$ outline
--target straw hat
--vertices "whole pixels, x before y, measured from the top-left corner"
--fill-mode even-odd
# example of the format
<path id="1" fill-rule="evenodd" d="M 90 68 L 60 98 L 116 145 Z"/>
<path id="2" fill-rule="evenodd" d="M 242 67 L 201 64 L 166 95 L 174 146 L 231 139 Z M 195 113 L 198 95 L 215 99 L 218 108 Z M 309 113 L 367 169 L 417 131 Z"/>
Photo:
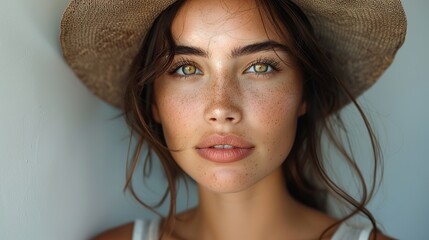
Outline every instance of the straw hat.
<path id="1" fill-rule="evenodd" d="M 126 76 L 132 61 L 137 53 L 143 38 L 158 14 L 174 1 L 167 0 L 72 0 L 65 11 L 61 24 L 61 34 L 60 38 L 64 58 L 83 83 L 96 95 L 113 106 L 120 107 L 122 103 L 122 99 Z M 406 32 L 406 19 L 400 0 L 354 0 L 349 1 L 329 0 L 293 0 L 304 12 L 309 19 L 322 46 L 332 57 L 335 65 L 340 67 L 346 82 L 353 94 L 357 97 L 374 83 L 391 63 L 397 51 L 403 43 Z"/>

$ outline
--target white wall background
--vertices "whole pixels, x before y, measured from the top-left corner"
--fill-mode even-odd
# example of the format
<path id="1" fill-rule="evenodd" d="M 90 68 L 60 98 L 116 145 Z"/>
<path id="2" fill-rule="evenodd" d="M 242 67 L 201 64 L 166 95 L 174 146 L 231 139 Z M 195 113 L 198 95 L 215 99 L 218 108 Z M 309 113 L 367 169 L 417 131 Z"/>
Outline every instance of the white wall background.
<path id="1" fill-rule="evenodd" d="M 429 145 L 429 87 L 429 58 L 429 15 L 427 11 L 429 7 L 429 1 L 423 0 L 402 0 L 408 20 L 408 34 L 403 48 L 399 51 L 396 61 L 383 77 L 366 95 L 371 107 L 378 114 L 373 114 L 382 144 L 384 149 L 385 167 L 384 183 L 379 193 L 370 206 L 388 233 L 400 239 L 429 239 L 429 157 L 428 153 Z"/>
<path id="2" fill-rule="evenodd" d="M 122 192 L 128 135 L 127 129 L 122 119 L 113 119 L 119 112 L 92 96 L 67 67 L 60 54 L 58 39 L 60 18 L 67 0 L 16 0 L 0 2 L 0 200 L 0 240 L 42 239 L 47 240 L 65 240 L 86 239 L 103 229 L 143 216 L 148 217 L 154 216 L 136 204 L 129 195 Z M 426 12 L 429 7 L 429 2 L 424 0 L 402 0 L 410 23 L 406 43 L 400 51 L 394 64 L 374 87 L 365 94 L 363 98 L 383 144 L 385 160 L 385 173 L 383 185 L 370 207 L 388 234 L 401 239 L 429 239 L 429 205 L 429 158 L 426 153 L 429 146 L 429 99 L 428 95 L 429 85 L 428 68 L 429 16 Z M 158 174 L 150 184 L 152 189 L 158 189 L 162 177 Z"/>

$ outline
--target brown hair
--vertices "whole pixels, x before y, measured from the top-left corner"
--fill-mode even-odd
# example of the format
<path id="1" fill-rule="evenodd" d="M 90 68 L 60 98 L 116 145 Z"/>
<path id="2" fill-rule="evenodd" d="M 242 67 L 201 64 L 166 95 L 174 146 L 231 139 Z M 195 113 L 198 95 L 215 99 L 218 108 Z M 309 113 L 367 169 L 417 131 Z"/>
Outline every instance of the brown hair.
<path id="1" fill-rule="evenodd" d="M 279 31 L 279 35 L 290 41 L 292 55 L 296 58 L 304 80 L 304 99 L 307 105 L 307 113 L 298 119 L 298 126 L 295 141 L 291 151 L 283 165 L 285 180 L 288 190 L 293 197 L 304 204 L 313 208 L 325 211 L 325 203 L 327 191 L 353 207 L 351 213 L 324 231 L 319 238 L 322 238 L 343 221 L 358 213 L 366 215 L 376 230 L 376 223 L 374 218 L 365 206 L 374 193 L 377 176 L 377 170 L 380 160 L 380 148 L 367 118 L 353 96 L 343 83 L 339 71 L 333 68 L 327 53 L 320 47 L 314 34 L 310 23 L 304 13 L 291 1 L 282 1 L 258 0 L 260 15 L 265 14 L 270 17 L 270 21 Z M 137 145 L 131 160 L 128 164 L 126 186 L 137 200 L 146 207 L 152 210 L 161 205 L 170 195 L 170 202 L 168 215 L 162 229 L 163 234 L 173 224 L 176 213 L 176 180 L 186 175 L 179 167 L 170 154 L 165 142 L 161 128 L 152 118 L 151 107 L 154 80 L 166 71 L 174 58 L 176 46 L 171 33 L 171 25 L 174 18 L 184 1 L 180 0 L 171 5 L 160 14 L 145 37 L 140 50 L 132 65 L 126 90 L 124 109 L 125 118 L 131 129 L 131 135 L 137 137 Z M 374 163 L 373 180 L 368 191 L 366 182 L 348 146 L 342 143 L 340 135 L 345 135 L 347 140 L 347 129 L 338 111 L 343 106 L 345 101 L 350 102 L 355 106 L 365 124 L 372 147 Z M 145 142 L 150 146 L 144 157 L 145 174 L 151 164 L 152 150 L 158 155 L 167 179 L 168 185 L 165 193 L 157 206 L 149 206 L 137 196 L 132 184 L 133 175 Z M 363 193 L 360 199 L 356 200 L 336 183 L 328 174 L 322 154 L 322 136 L 324 132 L 357 176 Z"/>

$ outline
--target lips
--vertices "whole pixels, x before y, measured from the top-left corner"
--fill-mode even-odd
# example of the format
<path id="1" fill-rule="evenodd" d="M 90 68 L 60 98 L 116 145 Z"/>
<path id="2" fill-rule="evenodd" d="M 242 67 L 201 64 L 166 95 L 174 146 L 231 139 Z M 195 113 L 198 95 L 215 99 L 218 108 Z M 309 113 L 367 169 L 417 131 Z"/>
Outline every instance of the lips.
<path id="1" fill-rule="evenodd" d="M 222 163 L 228 163 L 238 161 L 250 155 L 254 148 L 254 146 L 242 138 L 232 135 L 222 135 L 214 134 L 216 135 L 211 135 L 202 139 L 195 148 L 196 148 L 198 154 L 203 158 L 213 162 Z"/>

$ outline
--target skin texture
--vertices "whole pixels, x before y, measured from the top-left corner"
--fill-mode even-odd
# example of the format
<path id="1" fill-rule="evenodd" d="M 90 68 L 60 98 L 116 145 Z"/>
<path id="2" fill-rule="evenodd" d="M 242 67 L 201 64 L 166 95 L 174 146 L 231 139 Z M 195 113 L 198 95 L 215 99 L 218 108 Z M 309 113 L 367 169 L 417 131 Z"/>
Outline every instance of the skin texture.
<path id="1" fill-rule="evenodd" d="M 303 88 L 301 74 L 294 60 L 287 52 L 288 42 L 278 36 L 268 20 L 261 17 L 253 1 L 237 0 L 226 1 L 214 0 L 186 2 L 173 21 L 172 32 L 176 45 L 188 47 L 176 56 L 170 70 L 155 81 L 152 111 L 154 119 L 162 125 L 165 138 L 172 155 L 178 164 L 198 185 L 200 202 L 197 207 L 179 215 L 171 234 L 162 239 L 234 240 L 239 239 L 255 240 L 264 239 L 318 239 L 321 233 L 336 220 L 327 215 L 307 207 L 291 198 L 286 188 L 280 167 L 290 152 L 295 136 L 297 120 L 306 111 L 306 104 L 302 99 Z M 238 161 L 223 163 L 210 161 L 198 154 L 198 145 L 212 135 L 237 137 L 251 147 L 250 153 Z M 132 222 L 105 232 L 94 239 L 131 239 Z M 250 45 L 262 43 L 269 40 L 284 46 L 253 51 L 239 51 Z M 388 239 L 380 235 L 378 239 Z"/>
<path id="2" fill-rule="evenodd" d="M 180 167 L 203 187 L 214 192 L 225 193 L 245 190 L 277 170 L 288 154 L 294 141 L 298 116 L 305 112 L 305 104 L 302 100 L 302 82 L 299 71 L 288 54 L 280 50 L 276 52 L 271 49 L 232 57 L 234 51 L 244 46 L 269 41 L 256 8 L 245 1 L 241 4 L 227 2 L 230 6 L 215 4 L 213 5 L 195 1 L 185 5 L 173 23 L 172 32 L 177 45 L 201 49 L 208 56 L 197 56 L 190 54 L 176 55 L 171 70 L 155 81 L 155 101 L 153 107 L 153 116 L 162 125 L 168 148 L 175 150 L 171 152 Z M 203 139 L 214 134 L 238 136 L 254 147 L 253 152 L 245 159 L 233 163 L 219 164 L 208 161 L 199 156 L 195 148 Z M 257 74 L 251 65 L 261 59 L 277 62 L 277 67 L 281 70 Z M 198 69 L 196 74 L 184 76 L 182 68 L 173 71 L 186 60 L 185 68 L 194 70 Z M 278 37 L 274 32 L 269 31 L 270 39 L 287 46 L 286 42 Z M 268 64 L 262 63 L 260 68 L 267 68 Z"/>
<path id="3" fill-rule="evenodd" d="M 300 72 L 293 60 L 286 50 L 288 43 L 279 37 L 265 18 L 265 28 L 255 4 L 249 1 L 190 1 L 185 4 L 176 17 L 172 26 L 172 33 L 177 45 L 199 50 L 199 54 L 184 53 L 176 56 L 171 69 L 161 77 L 155 81 L 155 100 L 153 106 L 153 117 L 162 125 L 166 141 L 174 158 L 182 169 L 198 183 L 200 202 L 198 207 L 182 215 L 173 232 L 178 238 L 191 239 L 263 239 L 270 235 L 274 239 L 298 238 L 303 237 L 315 238 L 333 221 L 329 217 L 309 209 L 291 199 L 287 192 L 280 167 L 288 155 L 294 141 L 298 116 L 305 114 L 305 103 L 302 99 L 302 81 Z M 213 135 L 233 135 L 242 139 L 253 147 L 251 154 L 241 160 L 230 163 L 215 163 L 200 156 L 196 148 L 202 140 Z M 269 41 L 273 41 L 286 47 L 273 49 L 267 49 L 235 54 L 247 46 Z M 255 73 L 257 69 L 268 70 L 262 73 Z"/>

